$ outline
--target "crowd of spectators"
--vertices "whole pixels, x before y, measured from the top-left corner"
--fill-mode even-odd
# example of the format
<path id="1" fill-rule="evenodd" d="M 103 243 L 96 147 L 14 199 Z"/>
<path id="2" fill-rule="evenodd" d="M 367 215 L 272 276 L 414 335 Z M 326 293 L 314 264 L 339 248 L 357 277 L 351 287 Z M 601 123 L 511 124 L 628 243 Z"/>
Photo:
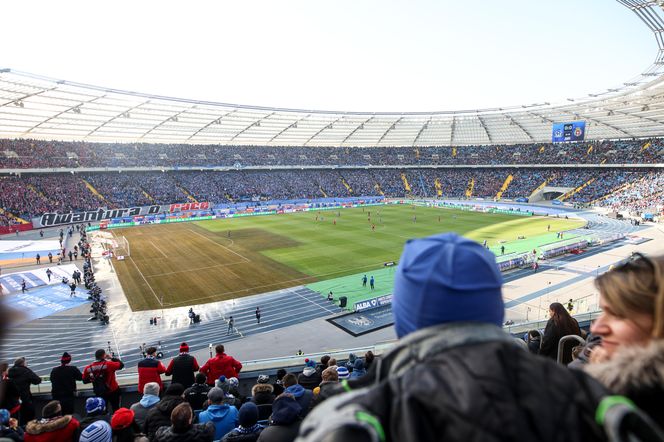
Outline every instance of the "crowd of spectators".
<path id="1" fill-rule="evenodd" d="M 114 208 L 187 202 L 192 198 L 213 203 L 381 195 L 389 197 L 436 197 L 463 198 L 467 196 L 492 199 L 496 197 L 509 175 L 514 176 L 501 198 L 526 198 L 545 181 L 549 186 L 573 189 L 589 184 L 570 196 L 568 201 L 576 203 L 589 203 L 608 195 L 616 189 L 622 189 L 620 193 L 603 200 L 602 205 L 620 206 L 623 199 L 629 207 L 647 208 L 661 201 L 663 172 L 645 170 L 592 168 L 575 169 L 430 168 L 412 169 L 294 169 L 265 171 L 249 170 L 215 171 L 115 172 L 76 174 L 69 173 L 12 175 L 0 178 L 0 206 L 5 212 L 28 220 L 43 213 L 94 210 L 100 207 Z M 13 225 L 16 221 L 6 213 L 0 217 L 0 225 Z M 97 195 L 85 185 L 86 181 L 97 191 Z M 630 187 L 624 187 L 629 183 L 636 183 Z"/>
<path id="2" fill-rule="evenodd" d="M 661 163 L 664 157 L 664 142 L 660 139 L 624 141 L 594 141 L 558 144 L 545 143 L 514 145 L 446 147 L 379 147 L 370 148 L 348 147 L 277 147 L 158 144 L 120 144 L 0 139 L 0 168 L 47 168 L 62 167 L 67 168 L 92 167 L 116 168 L 122 167 L 203 167 L 266 166 L 310 166 L 331 165 L 354 166 L 377 165 L 460 165 L 539 164 L 638 164 Z"/>
<path id="3" fill-rule="evenodd" d="M 598 205 L 611 208 L 615 210 L 627 210 L 631 212 L 640 213 L 646 211 L 655 211 L 659 209 L 661 211 L 664 204 L 664 173 L 660 172 L 652 171 L 638 178 L 634 178 L 630 180 L 616 192 L 598 202 Z"/>
<path id="4" fill-rule="evenodd" d="M 261 442 L 368 441 L 567 440 L 591 441 L 662 440 L 664 376 L 664 256 L 646 256 L 636 253 L 627 261 L 595 278 L 604 312 L 591 324 L 589 336 L 561 303 L 553 302 L 549 308 L 550 318 L 538 341 L 512 336 L 502 328 L 506 314 L 502 292 L 503 280 L 493 254 L 481 245 L 451 232 L 407 241 L 395 272 L 392 310 L 397 342 L 378 358 L 371 351 L 360 357 L 351 353 L 345 362 L 324 355 L 319 362 L 307 357 L 299 370 L 277 369 L 276 379 L 264 374 L 247 378 L 256 381 L 246 396 L 239 387 L 242 363 L 226 353 L 223 344 L 215 348 L 216 354 L 200 367 L 183 341 L 179 354 L 165 368 L 150 347 L 138 365 L 138 383 L 143 397 L 131 405 L 125 404 L 114 373 L 125 368 L 123 362 L 99 348 L 92 362 L 80 371 L 74 364 L 66 351 L 51 373 L 52 399 L 36 414 L 29 386 L 42 383 L 21 356 L 10 369 L 7 363 L 0 364 L 0 437 L 18 441 L 88 442 L 255 441 Z M 86 399 L 84 415 L 74 415 L 73 401 L 79 381 L 92 385 L 93 396 Z M 585 344 L 575 349 L 559 341 L 572 334 Z M 162 381 L 163 375 L 174 376 L 169 385 Z"/>

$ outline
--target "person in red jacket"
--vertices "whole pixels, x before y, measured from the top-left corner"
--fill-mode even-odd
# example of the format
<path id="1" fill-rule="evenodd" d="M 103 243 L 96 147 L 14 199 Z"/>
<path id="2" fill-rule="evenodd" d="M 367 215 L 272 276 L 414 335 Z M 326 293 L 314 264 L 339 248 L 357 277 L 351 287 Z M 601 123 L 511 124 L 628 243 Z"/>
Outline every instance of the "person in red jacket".
<path id="1" fill-rule="evenodd" d="M 62 415 L 62 409 L 59 401 L 51 401 L 44 406 L 42 410 L 42 419 L 33 420 L 27 423 L 23 439 L 27 442 L 75 442 L 79 440 L 80 426 L 78 421 L 70 415 Z"/>
<path id="2" fill-rule="evenodd" d="M 93 383 L 93 390 L 96 396 L 101 397 L 111 406 L 114 411 L 120 408 L 121 392 L 115 376 L 115 372 L 124 368 L 123 362 L 106 354 L 105 350 L 100 349 L 95 352 L 95 362 L 85 367 L 83 373 L 83 383 Z"/>
<path id="3" fill-rule="evenodd" d="M 242 364 L 232 357 L 224 353 L 225 349 L 223 345 L 217 345 L 215 348 L 216 352 L 216 356 L 210 359 L 201 367 L 200 372 L 207 375 L 207 384 L 213 387 L 216 379 L 223 375 L 227 378 L 235 377 L 237 378 L 242 368 Z"/>
<path id="4" fill-rule="evenodd" d="M 149 347 L 146 351 L 146 358 L 138 362 L 138 391 L 143 393 L 143 387 L 150 382 L 154 382 L 158 384 L 161 392 L 164 389 L 160 375 L 166 373 L 166 369 L 162 362 L 156 359 L 156 355 L 157 349 L 154 347 Z"/>

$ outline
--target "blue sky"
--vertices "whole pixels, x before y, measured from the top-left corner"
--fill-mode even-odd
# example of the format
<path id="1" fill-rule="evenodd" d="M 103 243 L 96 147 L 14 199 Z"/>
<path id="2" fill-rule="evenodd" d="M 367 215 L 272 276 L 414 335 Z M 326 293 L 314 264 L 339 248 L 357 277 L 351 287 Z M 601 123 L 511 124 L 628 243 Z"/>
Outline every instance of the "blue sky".
<path id="1" fill-rule="evenodd" d="M 613 87 L 641 72 L 654 60 L 657 47 L 651 34 L 635 15 L 613 0 L 527 0 L 489 1 L 417 0 L 405 1 L 353 0 L 317 1 L 313 0 L 167 1 L 26 1 L 3 2 L 0 11 L 4 19 L 0 31 L 0 67 L 102 86 L 180 97 L 235 103 L 285 107 L 357 111 L 424 111 L 483 108 L 562 100 Z"/>

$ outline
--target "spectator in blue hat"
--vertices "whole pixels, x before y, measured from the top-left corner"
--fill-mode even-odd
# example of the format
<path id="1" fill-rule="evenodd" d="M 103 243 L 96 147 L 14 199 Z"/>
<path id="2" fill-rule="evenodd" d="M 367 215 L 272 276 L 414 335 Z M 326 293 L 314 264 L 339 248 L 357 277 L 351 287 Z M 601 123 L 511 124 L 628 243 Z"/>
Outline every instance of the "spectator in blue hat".
<path id="1" fill-rule="evenodd" d="M 81 419 L 80 424 L 81 430 L 83 430 L 88 426 L 94 422 L 102 420 L 110 424 L 111 420 L 111 416 L 107 412 L 106 403 L 104 399 L 99 397 L 91 397 L 86 399 L 85 405 L 86 415 Z"/>
<path id="2" fill-rule="evenodd" d="M 364 376 L 341 383 L 337 390 L 347 392 L 329 398 L 313 410 L 301 425 L 299 441 L 345 441 L 351 429 L 357 440 L 397 440 L 401 441 L 534 440 L 542 441 L 565 440 L 603 441 L 604 433 L 594 421 L 595 410 L 607 391 L 587 375 L 569 370 L 548 359 L 533 355 L 516 345 L 513 338 L 502 330 L 504 307 L 501 290 L 502 278 L 493 254 L 477 243 L 452 233 L 407 241 L 395 275 L 393 298 L 395 328 L 400 341 L 381 358 L 381 364 Z"/>
<path id="3" fill-rule="evenodd" d="M 258 419 L 258 407 L 252 402 L 247 402 L 242 405 L 239 411 L 239 419 L 238 417 L 239 426 L 234 429 L 225 435 L 222 440 L 224 442 L 255 442 L 265 427 L 257 423 Z"/>
<path id="4" fill-rule="evenodd" d="M 24 432 L 22 428 L 18 426 L 18 421 L 15 419 L 10 417 L 10 412 L 6 409 L 0 409 L 0 438 L 5 438 L 16 442 L 23 441 L 23 436 Z"/>

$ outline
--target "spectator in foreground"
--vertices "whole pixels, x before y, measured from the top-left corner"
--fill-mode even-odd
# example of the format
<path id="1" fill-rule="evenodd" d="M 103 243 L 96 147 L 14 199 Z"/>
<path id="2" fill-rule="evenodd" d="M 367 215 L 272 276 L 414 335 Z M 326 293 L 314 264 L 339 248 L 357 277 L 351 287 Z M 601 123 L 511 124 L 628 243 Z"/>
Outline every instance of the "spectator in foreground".
<path id="1" fill-rule="evenodd" d="M 94 397 L 86 398 L 85 407 L 86 415 L 80 421 L 81 430 L 85 429 L 88 426 L 97 421 L 102 421 L 110 423 L 112 417 L 107 412 L 106 403 L 103 398 Z"/>
<path id="2" fill-rule="evenodd" d="M 286 369 L 281 368 L 277 370 L 276 375 L 276 380 L 274 384 L 272 384 L 274 388 L 274 394 L 276 398 L 278 396 L 284 392 L 283 382 L 283 378 L 287 373 Z"/>
<path id="3" fill-rule="evenodd" d="M 80 435 L 79 442 L 111 442 L 112 438 L 112 429 L 110 426 L 110 424 L 104 421 L 98 421 L 93 423 L 83 430 L 82 430 Z"/>
<path id="4" fill-rule="evenodd" d="M 141 429 L 142 428 L 148 413 L 160 400 L 159 396 L 160 388 L 156 382 L 148 382 L 143 389 L 143 395 L 139 402 L 132 404 L 130 408 L 133 414 L 133 418 Z"/>
<path id="5" fill-rule="evenodd" d="M 322 376 L 322 381 L 320 385 L 313 390 L 314 396 L 313 403 L 313 407 L 319 404 L 327 398 L 330 394 L 329 390 L 333 389 L 339 382 L 339 378 L 337 370 L 335 367 L 330 367 L 323 371 Z"/>
<path id="6" fill-rule="evenodd" d="M 214 439 L 218 440 L 237 426 L 238 422 L 238 410 L 233 406 L 224 403 L 225 393 L 220 388 L 214 387 L 208 393 L 209 405 L 206 410 L 201 412 L 198 417 L 199 423 L 203 423 L 212 422 L 215 428 L 215 434 Z"/>
<path id="7" fill-rule="evenodd" d="M 303 387 L 309 390 L 313 390 L 315 388 L 319 385 L 321 381 L 321 377 L 320 373 L 316 369 L 316 362 L 312 359 L 307 358 L 305 361 L 305 366 L 302 373 L 298 377 L 298 383 Z"/>
<path id="8" fill-rule="evenodd" d="M 10 412 L 6 409 L 0 409 L 0 439 L 6 439 L 17 442 L 20 442 L 24 440 L 24 432 L 22 428 L 18 426 L 18 421 L 14 418 L 10 418 Z"/>
<path id="9" fill-rule="evenodd" d="M 255 442 L 264 428 L 263 426 L 257 423 L 258 419 L 258 407 L 252 402 L 247 402 L 240 407 L 238 421 L 240 425 L 228 433 L 223 437 L 222 441 L 227 442 Z"/>
<path id="10" fill-rule="evenodd" d="M 155 440 L 155 437 L 157 430 L 164 426 L 168 427 L 171 422 L 171 414 L 176 407 L 184 402 L 183 396 L 184 390 L 180 384 L 171 384 L 166 390 L 163 397 L 160 402 L 149 411 L 145 420 L 143 431 L 151 441 Z"/>
<path id="11" fill-rule="evenodd" d="M 301 415 L 301 408 L 292 395 L 286 393 L 277 397 L 274 402 L 272 408 L 272 414 L 269 421 L 269 426 L 262 431 L 258 439 L 259 442 L 289 442 L 294 441 L 298 433 L 301 422 L 300 413 Z"/>
<path id="12" fill-rule="evenodd" d="M 30 385 L 37 385 L 41 383 L 41 378 L 34 373 L 31 369 L 27 367 L 26 360 L 24 357 L 19 357 L 14 363 L 13 367 L 9 368 L 8 374 L 8 378 L 16 387 L 19 393 L 21 402 L 20 409 L 20 423 L 24 424 L 35 418 L 35 411 L 32 394 L 30 390 Z"/>
<path id="13" fill-rule="evenodd" d="M 225 353 L 225 349 L 223 345 L 217 345 L 215 348 L 216 356 L 210 359 L 200 368 L 200 372 L 207 375 L 207 384 L 211 386 L 215 386 L 215 381 L 222 375 L 228 378 L 235 377 L 237 378 L 242 367 L 241 363 Z"/>
<path id="14" fill-rule="evenodd" d="M 102 398 L 115 410 L 120 409 L 121 396 L 121 392 L 115 376 L 115 372 L 124 368 L 124 363 L 118 359 L 106 354 L 105 349 L 98 349 L 95 353 L 95 361 L 84 368 L 83 373 L 83 383 L 92 383 L 94 394 Z"/>
<path id="15" fill-rule="evenodd" d="M 550 305 L 549 311 L 550 317 L 545 328 L 539 354 L 557 360 L 558 356 L 558 347 L 560 339 L 565 336 L 572 335 L 581 336 L 581 331 L 577 322 L 569 313 L 561 303 L 555 302 Z M 574 346 L 578 345 L 577 341 L 572 340 L 565 342 L 563 349 L 562 363 L 569 364 L 572 360 L 571 353 Z"/>
<path id="16" fill-rule="evenodd" d="M 193 424 L 193 412 L 190 405 L 185 402 L 175 407 L 172 411 L 170 418 L 171 425 L 162 427 L 157 430 L 154 440 L 158 442 L 209 442 L 213 440 L 214 434 L 214 425 L 210 422 L 203 424 Z"/>
<path id="17" fill-rule="evenodd" d="M 63 415 L 59 401 L 49 401 L 42 409 L 42 419 L 29 421 L 25 428 L 24 441 L 29 442 L 74 442 L 78 441 L 79 430 L 79 422 L 70 415 Z"/>
<path id="18" fill-rule="evenodd" d="M 596 378 L 615 393 L 627 396 L 646 412 L 659 424 L 660 428 L 664 428 L 664 408 L 661 401 L 664 396 L 664 256 L 650 258 L 639 254 L 637 258 L 598 277 L 595 282 L 600 294 L 600 305 L 604 313 L 592 324 L 591 330 L 592 334 L 601 337 L 601 343 L 590 351 L 590 364 L 585 367 L 586 371 Z"/>
<path id="19" fill-rule="evenodd" d="M 163 363 L 156 358 L 157 348 L 155 347 L 149 347 L 146 351 L 146 357 L 142 360 L 138 362 L 138 390 L 139 392 L 143 391 L 145 384 L 150 382 L 154 382 L 158 384 L 160 389 L 162 388 L 161 374 L 167 373 Z"/>
<path id="20" fill-rule="evenodd" d="M 253 386 L 251 391 L 252 393 L 251 401 L 257 405 L 272 404 L 275 398 L 273 385 L 269 383 L 269 377 L 266 375 L 258 375 L 257 383 Z"/>
<path id="21" fill-rule="evenodd" d="M 304 388 L 298 384 L 297 379 L 294 374 L 289 373 L 283 377 L 283 384 L 285 388 L 285 393 L 291 394 L 301 407 L 301 417 L 306 416 L 312 404 L 313 392 Z"/>
<path id="22" fill-rule="evenodd" d="M 125 408 L 121 408 L 113 414 L 111 421 L 111 426 L 113 434 L 113 442 L 147 442 L 148 440 L 141 432 L 139 426 L 135 420 L 135 415 L 132 410 Z"/>
<path id="23" fill-rule="evenodd" d="M 189 388 L 184 391 L 184 399 L 191 405 L 193 410 L 200 410 L 204 408 L 204 404 L 208 401 L 208 393 L 210 389 L 206 382 L 206 375 L 202 373 L 197 373 L 195 377 L 195 383 Z"/>
<path id="24" fill-rule="evenodd" d="M 76 366 L 70 365 L 71 357 L 68 352 L 64 352 L 61 358 L 59 366 L 52 369 L 50 375 L 52 398 L 60 402 L 63 414 L 74 414 L 74 402 L 75 394 L 77 389 L 76 381 L 82 381 L 82 374 Z"/>
<path id="25" fill-rule="evenodd" d="M 501 290 L 502 278 L 493 254 L 477 243 L 451 233 L 407 241 L 395 275 L 393 306 L 396 333 L 400 340 L 382 359 L 380 366 L 361 378 L 347 381 L 337 389 L 351 391 L 330 398 L 314 409 L 302 424 L 299 441 L 343 441 L 352 427 L 356 440 L 447 441 L 488 440 L 578 440 L 591 441 L 604 439 L 604 434 L 594 421 L 596 408 L 605 391 L 597 382 L 577 371 L 567 369 L 547 359 L 532 355 L 514 343 L 513 338 L 502 330 L 504 308 Z"/>
<path id="26" fill-rule="evenodd" d="M 168 376 L 172 375 L 171 382 L 181 384 L 186 390 L 193 385 L 195 381 L 194 373 L 199 370 L 199 366 L 195 357 L 189 354 L 189 345 L 184 341 L 180 346 L 179 350 L 180 352 L 178 356 L 171 360 L 166 370 L 166 375 Z"/>

